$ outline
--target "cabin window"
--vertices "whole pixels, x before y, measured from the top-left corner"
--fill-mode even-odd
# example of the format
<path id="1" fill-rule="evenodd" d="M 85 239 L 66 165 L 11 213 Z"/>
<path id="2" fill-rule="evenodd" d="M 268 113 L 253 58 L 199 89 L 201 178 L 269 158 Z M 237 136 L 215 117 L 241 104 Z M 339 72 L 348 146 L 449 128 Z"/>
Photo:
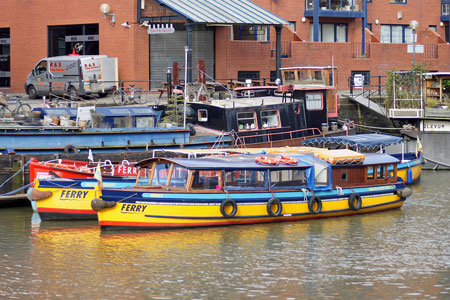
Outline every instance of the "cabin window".
<path id="1" fill-rule="evenodd" d="M 154 118 L 152 117 L 136 117 L 136 126 L 137 128 L 150 127 L 154 127 Z"/>
<path id="2" fill-rule="evenodd" d="M 314 70 L 316 71 L 312 71 L 313 79 L 315 81 L 321 81 L 323 80 L 322 73 L 320 70 Z"/>
<path id="3" fill-rule="evenodd" d="M 307 186 L 307 177 L 306 170 L 275 170 L 270 172 L 270 176 L 271 188 L 279 189 L 284 188 L 292 188 L 299 189 Z"/>
<path id="4" fill-rule="evenodd" d="M 114 127 L 115 128 L 133 128 L 132 118 L 131 116 L 128 116 L 124 117 L 116 117 L 113 119 Z"/>
<path id="5" fill-rule="evenodd" d="M 261 120 L 263 128 L 279 127 L 280 126 L 279 115 L 279 111 L 277 110 L 270 110 L 266 111 L 262 111 L 261 114 Z"/>
<path id="6" fill-rule="evenodd" d="M 306 93 L 306 109 L 309 110 L 322 110 L 323 108 L 322 93 L 318 92 L 313 92 L 315 93 Z"/>
<path id="7" fill-rule="evenodd" d="M 392 164 L 391 164 L 387 166 L 387 173 L 388 178 L 395 178 L 395 166 Z"/>
<path id="8" fill-rule="evenodd" d="M 221 189 L 220 182 L 220 173 L 221 172 L 217 171 L 197 170 L 193 170 L 193 179 L 191 187 L 191 189 L 196 190 L 219 190 Z"/>
<path id="9" fill-rule="evenodd" d="M 297 70 L 298 81 L 301 83 L 307 83 L 309 82 L 309 78 L 308 73 L 306 70 L 299 70 L 298 72 Z"/>
<path id="10" fill-rule="evenodd" d="M 284 74 L 284 78 L 285 76 L 284 80 L 287 81 L 295 81 L 295 72 L 293 71 L 285 71 Z"/>
<path id="11" fill-rule="evenodd" d="M 237 114 L 237 118 L 239 131 L 246 130 L 250 130 L 257 129 L 256 112 L 252 111 L 250 112 L 238 112 Z"/>
<path id="12" fill-rule="evenodd" d="M 382 165 L 381 166 L 377 166 L 377 179 L 385 179 L 386 177 L 386 166 Z"/>
<path id="13" fill-rule="evenodd" d="M 231 171 L 225 171 L 224 189 L 260 189 L 266 187 L 265 172 L 256 170 L 235 170 Z"/>
<path id="14" fill-rule="evenodd" d="M 199 109 L 198 112 L 198 121 L 201 122 L 207 122 L 208 120 L 208 111 L 205 109 Z"/>
<path id="15" fill-rule="evenodd" d="M 184 188 L 186 184 L 188 175 L 188 170 L 184 167 L 175 164 L 172 174 L 169 184 L 169 186 L 173 187 Z"/>
<path id="16" fill-rule="evenodd" d="M 373 180 L 375 178 L 374 175 L 374 167 L 372 166 L 368 166 L 367 169 L 367 180 Z"/>
<path id="17" fill-rule="evenodd" d="M 347 182 L 348 180 L 347 172 L 342 172 L 341 175 L 341 182 Z"/>
<path id="18" fill-rule="evenodd" d="M 169 163 L 157 163 L 154 168 L 152 181 L 152 185 L 156 186 L 161 185 L 161 186 L 165 186 L 167 182 L 171 164 Z"/>

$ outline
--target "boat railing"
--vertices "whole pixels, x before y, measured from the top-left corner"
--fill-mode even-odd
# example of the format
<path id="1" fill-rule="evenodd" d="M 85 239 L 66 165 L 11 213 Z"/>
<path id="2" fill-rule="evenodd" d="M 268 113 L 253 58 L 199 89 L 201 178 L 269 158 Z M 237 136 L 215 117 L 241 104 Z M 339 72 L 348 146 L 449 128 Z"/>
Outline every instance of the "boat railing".
<path id="1" fill-rule="evenodd" d="M 224 131 L 222 131 L 216 138 L 216 139 L 214 143 L 211 148 L 214 149 L 220 148 L 224 148 L 225 142 L 225 135 L 227 135 L 231 134 Z"/>
<path id="2" fill-rule="evenodd" d="M 309 138 L 321 136 L 323 135 L 321 130 L 317 128 L 308 128 L 304 129 L 301 129 L 289 131 L 270 133 L 266 133 L 257 135 L 245 136 L 239 136 L 238 134 L 234 144 L 236 146 L 241 146 L 245 147 L 246 144 L 249 143 L 248 140 L 253 139 L 257 139 L 266 140 L 262 142 L 272 143 L 272 142 L 281 140 L 289 138 L 290 139 L 299 138 L 303 140 Z"/>

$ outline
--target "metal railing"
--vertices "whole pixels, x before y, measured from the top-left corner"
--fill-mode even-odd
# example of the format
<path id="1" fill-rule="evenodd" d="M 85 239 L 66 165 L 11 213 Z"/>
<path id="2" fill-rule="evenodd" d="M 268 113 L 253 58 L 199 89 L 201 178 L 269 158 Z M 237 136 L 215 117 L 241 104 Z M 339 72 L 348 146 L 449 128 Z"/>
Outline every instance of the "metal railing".
<path id="1" fill-rule="evenodd" d="M 323 135 L 321 130 L 317 128 L 307 128 L 303 129 L 281 132 L 271 133 L 267 133 L 255 135 L 247 136 L 239 136 L 237 132 L 235 135 L 235 143 L 234 141 L 235 146 L 241 146 L 245 147 L 246 144 L 253 144 L 250 142 L 246 142 L 251 139 L 260 140 L 256 143 L 271 143 L 287 139 L 299 138 L 305 140 L 305 139 L 317 136 L 321 136 Z"/>

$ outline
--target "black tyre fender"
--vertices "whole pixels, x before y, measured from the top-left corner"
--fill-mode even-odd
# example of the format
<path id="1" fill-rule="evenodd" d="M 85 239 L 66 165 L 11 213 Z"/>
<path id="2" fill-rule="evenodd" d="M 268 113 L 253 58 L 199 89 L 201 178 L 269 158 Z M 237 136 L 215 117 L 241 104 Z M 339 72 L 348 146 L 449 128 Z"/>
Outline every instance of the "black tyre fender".
<path id="1" fill-rule="evenodd" d="M 322 209 L 322 202 L 320 198 L 320 197 L 314 195 L 308 199 L 308 208 L 310 212 L 311 213 L 315 215 L 320 213 Z"/>
<path id="2" fill-rule="evenodd" d="M 64 149 L 64 153 L 68 154 L 73 153 L 78 153 L 78 149 L 74 146 L 69 144 L 67 145 L 66 145 Z"/>
<path id="3" fill-rule="evenodd" d="M 280 200 L 276 198 L 272 198 L 267 202 L 267 206 L 266 206 L 269 216 L 274 217 L 280 216 L 282 212 L 282 204 Z M 274 212 L 273 208 L 273 205 L 276 205 L 277 208 Z"/>
<path id="4" fill-rule="evenodd" d="M 361 208 L 362 204 L 362 199 L 360 195 L 356 193 L 352 193 L 349 197 L 348 202 L 349 208 L 354 211 L 358 211 Z"/>
<path id="5" fill-rule="evenodd" d="M 28 86 L 26 91 L 30 99 L 37 99 L 39 95 L 38 94 L 36 89 L 33 85 L 29 85 L 31 86 Z"/>
<path id="6" fill-rule="evenodd" d="M 220 206 L 220 211 L 222 215 L 226 218 L 232 218 L 236 215 L 237 211 L 237 205 L 235 201 L 231 199 L 227 199 L 223 201 L 222 202 Z M 226 208 L 226 207 L 230 205 L 232 206 L 232 211 L 229 213 L 227 213 Z"/>

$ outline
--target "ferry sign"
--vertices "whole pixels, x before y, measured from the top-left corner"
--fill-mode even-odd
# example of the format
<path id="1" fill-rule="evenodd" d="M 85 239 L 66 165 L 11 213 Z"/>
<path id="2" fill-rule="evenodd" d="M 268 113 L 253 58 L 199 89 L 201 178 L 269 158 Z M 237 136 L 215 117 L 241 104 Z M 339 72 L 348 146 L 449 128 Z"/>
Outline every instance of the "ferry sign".
<path id="1" fill-rule="evenodd" d="M 437 132 L 450 131 L 450 122 L 448 121 L 428 120 L 422 120 L 420 124 L 420 129 L 421 131 L 430 132 Z"/>

